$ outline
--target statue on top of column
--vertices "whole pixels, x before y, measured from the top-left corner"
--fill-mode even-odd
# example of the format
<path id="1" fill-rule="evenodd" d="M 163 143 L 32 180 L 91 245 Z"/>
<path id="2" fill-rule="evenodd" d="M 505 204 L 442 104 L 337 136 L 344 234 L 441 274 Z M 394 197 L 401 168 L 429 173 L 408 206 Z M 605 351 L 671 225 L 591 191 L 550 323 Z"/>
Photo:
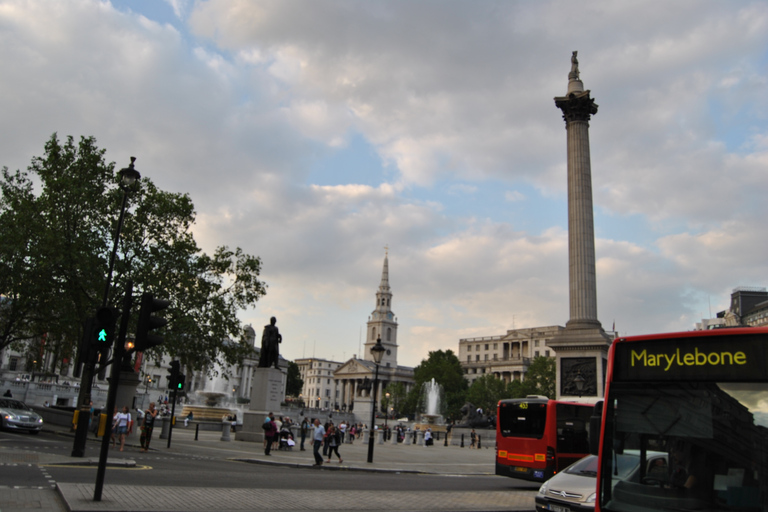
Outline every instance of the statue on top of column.
<path id="1" fill-rule="evenodd" d="M 571 64 L 572 62 L 571 70 L 568 76 L 570 80 L 571 79 L 578 79 L 579 77 L 578 61 L 577 56 L 577 51 L 572 51 Z"/>

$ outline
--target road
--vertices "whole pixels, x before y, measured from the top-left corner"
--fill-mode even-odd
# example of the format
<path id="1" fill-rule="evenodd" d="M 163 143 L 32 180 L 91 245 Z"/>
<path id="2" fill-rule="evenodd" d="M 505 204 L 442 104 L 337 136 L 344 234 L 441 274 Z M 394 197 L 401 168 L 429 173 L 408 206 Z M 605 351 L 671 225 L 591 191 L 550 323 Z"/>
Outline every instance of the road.
<path id="1" fill-rule="evenodd" d="M 533 510 L 533 497 L 539 485 L 491 475 L 455 475 L 407 474 L 394 472 L 342 471 L 318 471 L 310 467 L 297 467 L 257 464 L 235 460 L 232 450 L 242 443 L 227 443 L 227 449 L 218 450 L 210 447 L 187 451 L 180 445 L 173 450 L 166 450 L 164 441 L 155 440 L 156 449 L 146 454 L 128 446 L 125 451 L 109 450 L 110 463 L 135 461 L 135 466 L 109 465 L 105 478 L 105 489 L 111 486 L 128 486 L 146 489 L 154 487 L 200 489 L 225 489 L 293 491 L 304 493 L 308 491 L 337 491 L 339 496 L 353 492 L 398 493 L 442 492 L 447 493 L 483 493 L 492 494 L 523 491 L 530 496 L 530 510 Z M 55 462 L 69 458 L 72 448 L 72 438 L 45 431 L 37 436 L 0 432 L 0 494 L 3 488 L 50 489 L 59 484 L 94 484 L 96 477 L 96 466 L 61 464 Z M 100 444 L 89 439 L 84 460 L 98 458 Z"/>

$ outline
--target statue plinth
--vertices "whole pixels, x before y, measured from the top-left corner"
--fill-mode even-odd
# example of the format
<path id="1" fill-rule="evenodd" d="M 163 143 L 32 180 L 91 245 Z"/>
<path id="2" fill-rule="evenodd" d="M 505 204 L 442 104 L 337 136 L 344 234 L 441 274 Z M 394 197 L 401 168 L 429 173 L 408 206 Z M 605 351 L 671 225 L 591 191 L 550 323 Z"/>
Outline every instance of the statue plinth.
<path id="1" fill-rule="evenodd" d="M 261 442 L 264 438 L 262 426 L 266 417 L 269 412 L 274 412 L 279 415 L 281 408 L 281 403 L 284 399 L 285 395 L 286 375 L 280 370 L 273 368 L 259 368 L 254 369 L 249 409 L 243 413 L 243 428 L 236 433 L 236 440 L 241 441 Z"/>

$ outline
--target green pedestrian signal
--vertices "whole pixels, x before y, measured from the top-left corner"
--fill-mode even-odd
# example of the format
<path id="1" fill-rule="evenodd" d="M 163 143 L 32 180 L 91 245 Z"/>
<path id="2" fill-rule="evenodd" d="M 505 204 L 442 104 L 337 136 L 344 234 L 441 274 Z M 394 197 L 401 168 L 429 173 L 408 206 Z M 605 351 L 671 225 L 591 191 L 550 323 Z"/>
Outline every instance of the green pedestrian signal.
<path id="1" fill-rule="evenodd" d="M 101 329 L 98 334 L 98 340 L 99 344 L 106 343 L 108 342 L 108 337 L 107 332 L 105 329 Z"/>

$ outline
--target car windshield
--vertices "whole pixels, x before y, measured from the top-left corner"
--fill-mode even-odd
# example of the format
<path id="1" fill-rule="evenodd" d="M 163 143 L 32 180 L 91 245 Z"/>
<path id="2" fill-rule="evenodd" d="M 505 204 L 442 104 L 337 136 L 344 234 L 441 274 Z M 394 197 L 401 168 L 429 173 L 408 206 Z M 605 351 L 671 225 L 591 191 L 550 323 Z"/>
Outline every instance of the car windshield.
<path id="1" fill-rule="evenodd" d="M 745 510 L 768 512 L 768 386 L 764 383 L 723 383 L 686 381 L 682 382 L 630 383 L 612 383 L 609 397 L 606 403 L 605 431 L 606 435 L 602 450 L 600 497 L 601 509 L 619 512 L 666 510 Z M 643 463 L 625 477 L 621 477 L 621 458 L 629 453 L 635 454 Z"/>
<path id="2" fill-rule="evenodd" d="M 583 476 L 593 477 L 597 477 L 598 461 L 598 457 L 594 456 L 587 456 L 567 468 L 565 472 L 571 474 L 575 474 Z M 615 457 L 617 470 L 614 477 L 621 478 L 628 478 L 638 466 L 640 459 L 639 455 L 629 454 L 622 454 Z"/>
<path id="3" fill-rule="evenodd" d="M 14 409 L 23 410 L 29 410 L 31 409 L 22 402 L 17 400 L 7 399 L 0 399 L 0 408 Z"/>

